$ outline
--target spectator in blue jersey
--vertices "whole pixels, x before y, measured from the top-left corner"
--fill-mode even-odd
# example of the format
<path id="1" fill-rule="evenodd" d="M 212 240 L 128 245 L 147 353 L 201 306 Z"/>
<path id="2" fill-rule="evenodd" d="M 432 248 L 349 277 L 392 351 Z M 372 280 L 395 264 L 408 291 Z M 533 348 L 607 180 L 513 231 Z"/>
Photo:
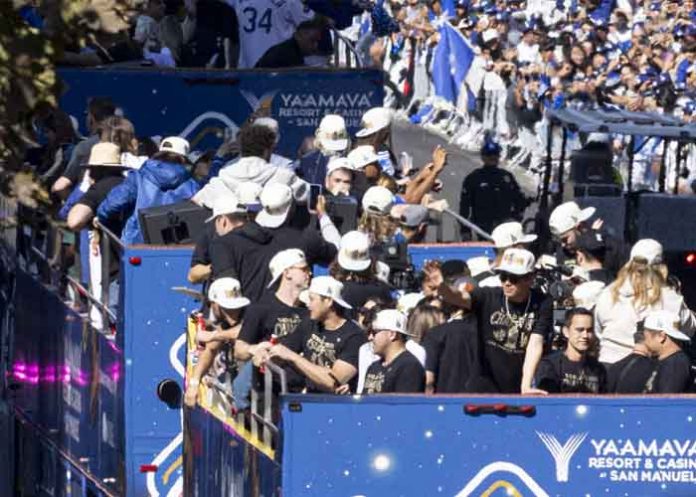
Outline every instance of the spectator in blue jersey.
<path id="1" fill-rule="evenodd" d="M 141 209 L 169 204 L 189 199 L 198 191 L 199 185 L 191 175 L 191 166 L 187 158 L 189 151 L 189 144 L 185 139 L 178 137 L 168 137 L 163 140 L 157 154 L 145 162 L 139 170 L 130 173 L 124 182 L 112 191 L 98 208 L 97 215 L 100 221 L 105 222 L 115 216 L 125 213 L 129 215 L 122 233 L 121 240 L 126 244 L 143 243 L 144 239 L 139 224 L 138 214 Z"/>
<path id="2" fill-rule="evenodd" d="M 300 158 L 297 170 L 297 174 L 310 184 L 324 184 L 327 172 L 327 165 L 331 158 L 345 156 L 350 146 L 350 142 L 346 126 L 345 121 L 340 115 L 328 114 L 323 117 L 315 133 L 315 145 L 316 149 L 308 153 Z"/>

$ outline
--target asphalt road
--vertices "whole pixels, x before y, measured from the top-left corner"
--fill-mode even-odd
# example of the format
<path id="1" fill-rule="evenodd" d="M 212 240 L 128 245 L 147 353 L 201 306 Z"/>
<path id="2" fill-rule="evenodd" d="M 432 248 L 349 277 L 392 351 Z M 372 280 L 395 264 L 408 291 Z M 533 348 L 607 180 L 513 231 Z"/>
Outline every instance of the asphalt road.
<path id="1" fill-rule="evenodd" d="M 392 138 L 394 150 L 397 156 L 404 151 L 408 152 L 413 158 L 414 167 L 421 167 L 431 161 L 432 152 L 437 145 L 443 145 L 448 151 L 448 163 L 440 178 L 443 182 L 443 190 L 437 197 L 447 199 L 451 210 L 457 213 L 459 212 L 459 198 L 462 185 L 465 178 L 470 172 L 482 165 L 478 154 L 466 151 L 449 144 L 442 138 L 418 126 L 399 121 L 393 124 Z M 460 240 L 459 229 L 459 223 L 452 217 L 445 214 L 443 218 L 443 242 L 455 242 Z M 532 180 L 520 169 L 511 170 L 526 193 L 530 196 L 534 194 Z M 429 230 L 428 241 L 435 242 L 435 230 Z"/>

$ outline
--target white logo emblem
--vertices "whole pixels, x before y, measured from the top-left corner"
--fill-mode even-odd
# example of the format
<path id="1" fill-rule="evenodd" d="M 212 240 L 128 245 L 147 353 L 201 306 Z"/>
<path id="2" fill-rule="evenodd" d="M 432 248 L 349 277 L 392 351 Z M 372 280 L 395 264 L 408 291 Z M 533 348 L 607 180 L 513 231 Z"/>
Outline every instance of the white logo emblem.
<path id="1" fill-rule="evenodd" d="M 587 433 L 579 433 L 571 436 L 564 445 L 560 444 L 556 437 L 550 434 L 546 433 L 537 432 L 537 434 L 549 451 L 554 459 L 556 467 L 556 478 L 558 482 L 568 482 L 569 467 L 570 461 L 573 456 L 587 436 Z"/>

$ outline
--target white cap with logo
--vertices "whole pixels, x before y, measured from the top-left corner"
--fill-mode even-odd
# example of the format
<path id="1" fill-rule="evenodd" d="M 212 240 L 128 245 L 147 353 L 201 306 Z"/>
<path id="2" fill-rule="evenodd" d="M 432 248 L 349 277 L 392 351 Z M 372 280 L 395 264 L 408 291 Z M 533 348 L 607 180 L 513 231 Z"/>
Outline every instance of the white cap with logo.
<path id="1" fill-rule="evenodd" d="M 205 221 L 208 222 L 212 221 L 222 215 L 241 214 L 245 214 L 246 210 L 244 206 L 240 205 L 239 201 L 235 195 L 231 193 L 227 193 L 226 195 L 217 197 L 213 202 L 213 214 Z"/>
<path id="2" fill-rule="evenodd" d="M 388 215 L 395 200 L 394 194 L 386 188 L 381 186 L 371 186 L 365 193 L 362 200 L 362 206 L 364 211 L 369 213 L 381 215 Z"/>
<path id="3" fill-rule="evenodd" d="M 535 267 L 535 258 L 533 254 L 525 249 L 510 248 L 504 251 L 500 264 L 495 269 L 496 272 L 502 272 L 522 276 L 532 273 Z"/>
<path id="4" fill-rule="evenodd" d="M 369 251 L 370 247 L 370 242 L 369 238 L 365 233 L 358 231 L 350 231 L 341 238 L 337 259 L 339 266 L 346 270 L 360 272 L 366 270 L 372 262 Z"/>
<path id="5" fill-rule="evenodd" d="M 679 317 L 671 312 L 662 310 L 658 311 L 654 311 L 648 314 L 644 322 L 644 329 L 649 330 L 663 332 L 675 340 L 684 341 L 690 341 L 690 337 L 677 329 L 677 324 L 679 321 Z"/>
<path id="6" fill-rule="evenodd" d="M 164 138 L 160 144 L 159 149 L 160 152 L 169 152 L 183 156 L 187 157 L 190 151 L 190 146 L 189 142 L 185 139 L 177 136 L 169 136 L 171 137 Z"/>
<path id="7" fill-rule="evenodd" d="M 208 292 L 208 299 L 212 302 L 217 304 L 226 309 L 237 309 L 242 308 L 250 304 L 250 300 L 242 296 L 241 291 L 241 285 L 237 279 L 229 277 L 225 277 L 215 280 L 210 286 Z"/>
<path id="8" fill-rule="evenodd" d="M 330 159 L 327 165 L 327 170 L 326 177 L 328 177 L 335 171 L 339 169 L 343 169 L 352 172 L 353 170 L 353 165 L 351 161 L 347 158 L 341 157 L 335 157 Z"/>
<path id="9" fill-rule="evenodd" d="M 295 248 L 291 248 L 279 252 L 269 261 L 269 267 L 272 278 L 268 285 L 269 289 L 280 277 L 285 270 L 297 265 L 307 266 L 306 256 L 302 250 Z"/>
<path id="10" fill-rule="evenodd" d="M 263 208 L 258 214 L 255 221 L 261 226 L 269 228 L 276 228 L 282 225 L 286 220 L 292 205 L 293 197 L 292 189 L 288 186 L 281 183 L 266 183 L 260 196 L 260 201 Z"/>
<path id="11" fill-rule="evenodd" d="M 581 223 L 588 220 L 595 214 L 596 210 L 593 206 L 582 209 L 574 202 L 570 201 L 560 205 L 553 210 L 549 219 L 549 225 L 553 235 L 559 236 L 575 228 Z"/>
<path id="12" fill-rule="evenodd" d="M 377 107 L 368 110 L 363 116 L 361 123 L 362 128 L 356 133 L 356 137 L 361 138 L 369 136 L 391 125 L 392 117 L 392 110 L 382 107 Z"/>
<path id="13" fill-rule="evenodd" d="M 343 287 L 342 283 L 330 276 L 319 276 L 312 279 L 308 292 L 324 297 L 332 299 L 335 303 L 344 308 L 349 309 L 353 308 L 342 298 Z"/>
<path id="14" fill-rule="evenodd" d="M 525 234 L 521 223 L 517 222 L 509 222 L 498 225 L 491 234 L 493 240 L 496 248 L 508 248 L 518 244 L 528 244 L 533 242 L 537 239 L 537 235 L 531 234 Z"/>
<path id="15" fill-rule="evenodd" d="M 357 147 L 349 153 L 347 157 L 352 164 L 353 169 L 360 170 L 364 168 L 369 164 L 378 163 L 379 158 L 375 151 L 374 147 L 371 145 L 362 145 Z"/>
<path id="16" fill-rule="evenodd" d="M 347 128 L 343 117 L 335 114 L 328 114 L 323 117 L 315 133 L 315 135 L 323 149 L 333 152 L 342 152 L 346 150 L 349 144 Z"/>
<path id="17" fill-rule="evenodd" d="M 387 309 L 378 312 L 372 322 L 371 327 L 375 332 L 384 331 L 394 331 L 408 336 L 412 336 L 408 333 L 407 326 L 407 319 L 406 315 L 399 311 L 394 309 Z"/>

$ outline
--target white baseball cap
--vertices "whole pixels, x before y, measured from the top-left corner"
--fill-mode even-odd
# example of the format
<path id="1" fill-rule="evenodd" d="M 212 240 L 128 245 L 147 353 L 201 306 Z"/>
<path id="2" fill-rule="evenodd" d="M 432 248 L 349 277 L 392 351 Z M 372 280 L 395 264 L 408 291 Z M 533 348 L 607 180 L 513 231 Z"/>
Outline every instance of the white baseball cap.
<path id="1" fill-rule="evenodd" d="M 225 195 L 217 197 L 213 202 L 213 214 L 204 222 L 210 222 L 222 215 L 237 214 L 244 214 L 247 212 L 244 206 L 240 205 L 238 198 L 233 194 L 229 193 Z"/>
<path id="2" fill-rule="evenodd" d="M 307 265 L 306 257 L 302 250 L 295 248 L 291 248 L 279 252 L 269 261 L 269 267 L 272 278 L 268 285 L 269 289 L 280 277 L 285 270 L 297 265 Z"/>
<path id="3" fill-rule="evenodd" d="M 238 309 L 246 306 L 250 304 L 249 300 L 241 295 L 241 287 L 240 283 L 237 279 L 229 277 L 225 277 L 215 280 L 210 286 L 208 292 L 208 299 L 226 309 Z"/>
<path id="4" fill-rule="evenodd" d="M 286 220 L 292 205 L 293 197 L 292 189 L 287 185 L 280 183 L 269 183 L 264 186 L 260 196 L 260 201 L 263 208 L 258 214 L 255 221 L 261 226 L 269 228 L 276 228 L 282 225 Z"/>
<path id="5" fill-rule="evenodd" d="M 322 148 L 328 151 L 337 152 L 342 152 L 346 150 L 349 144 L 347 128 L 343 117 L 335 114 L 328 114 L 323 117 L 316 131 L 315 136 L 319 141 Z"/>
<path id="6" fill-rule="evenodd" d="M 349 309 L 353 308 L 342 298 L 343 285 L 342 283 L 330 276 L 319 276 L 312 279 L 308 292 L 311 293 L 332 299 L 335 303 L 344 308 Z"/>
<path id="7" fill-rule="evenodd" d="M 390 211 L 393 204 L 394 204 L 395 198 L 392 192 L 386 188 L 381 186 L 371 186 L 365 193 L 362 200 L 362 207 L 365 212 L 382 215 L 387 215 Z"/>
<path id="8" fill-rule="evenodd" d="M 392 110 L 382 107 L 377 107 L 368 110 L 362 117 L 361 126 L 362 128 L 356 134 L 357 139 L 369 136 L 391 125 L 392 117 Z"/>
<path id="9" fill-rule="evenodd" d="M 679 317 L 676 315 L 667 311 L 661 310 L 657 311 L 654 311 L 648 314 L 644 322 L 644 329 L 663 332 L 676 340 L 683 341 L 690 341 L 690 337 L 677 329 L 676 325 L 679 321 Z"/>
<path id="10" fill-rule="evenodd" d="M 163 151 L 174 153 L 182 156 L 187 157 L 190 151 L 190 146 L 189 142 L 185 139 L 177 136 L 170 136 L 162 140 L 159 147 L 159 152 L 165 152 Z"/>
<path id="11" fill-rule="evenodd" d="M 362 145 L 357 147 L 349 153 L 347 157 L 352 164 L 353 169 L 361 170 L 370 164 L 377 163 L 379 162 L 379 158 L 375 151 L 374 147 L 371 145 Z"/>
<path id="12" fill-rule="evenodd" d="M 597 210 L 593 207 L 589 207 L 582 209 L 574 202 L 570 201 L 560 205 L 554 209 L 549 218 L 549 225 L 553 235 L 559 236 L 577 227 L 582 222 L 586 221 L 592 217 Z"/>
<path id="13" fill-rule="evenodd" d="M 487 256 L 480 256 L 478 257 L 474 257 L 467 260 L 466 263 L 472 277 L 476 277 L 481 274 L 486 273 L 491 271 L 490 260 Z"/>
<path id="14" fill-rule="evenodd" d="M 382 331 L 394 331 L 405 335 L 410 336 L 407 329 L 407 319 L 406 315 L 399 311 L 394 309 L 387 309 L 378 312 L 372 322 L 371 327 L 375 332 Z"/>
<path id="15" fill-rule="evenodd" d="M 405 294 L 398 299 L 397 307 L 399 311 L 403 312 L 405 314 L 409 315 L 425 297 L 425 294 L 421 292 L 413 292 Z"/>
<path id="16" fill-rule="evenodd" d="M 490 41 L 499 37 L 498 31 L 496 29 L 490 28 L 489 28 L 482 33 L 482 39 L 484 43 L 486 43 Z"/>
<path id="17" fill-rule="evenodd" d="M 590 310 L 594 308 L 600 295 L 606 286 L 602 281 L 589 281 L 576 286 L 572 294 L 572 296 L 576 307 L 581 307 Z"/>
<path id="18" fill-rule="evenodd" d="M 521 276 L 529 274 L 534 271 L 535 262 L 535 258 L 533 254 L 525 249 L 509 248 L 504 251 L 500 264 L 495 269 L 496 272 L 503 272 Z"/>
<path id="19" fill-rule="evenodd" d="M 353 172 L 353 165 L 351 161 L 347 158 L 341 157 L 334 157 L 329 160 L 327 166 L 327 170 L 326 177 L 328 177 L 335 171 L 339 169 L 343 169 L 348 171 Z"/>
<path id="20" fill-rule="evenodd" d="M 390 284 L 389 280 L 391 269 L 388 264 L 382 261 L 376 260 L 376 279 L 388 285 Z"/>
<path id="21" fill-rule="evenodd" d="M 260 195 L 264 188 L 259 183 L 247 181 L 239 183 L 236 187 L 237 196 L 240 204 L 246 207 L 247 211 L 257 211 L 261 209 Z"/>
<path id="22" fill-rule="evenodd" d="M 517 222 L 509 222 L 498 225 L 491 234 L 493 240 L 496 248 L 508 248 L 518 244 L 528 244 L 533 242 L 537 239 L 537 235 L 531 234 L 525 234 L 521 223 Z"/>
<path id="23" fill-rule="evenodd" d="M 369 251 L 370 247 L 370 242 L 369 238 L 366 234 L 359 231 L 350 231 L 341 238 L 337 259 L 340 266 L 346 270 L 360 272 L 366 270 L 372 262 Z"/>
<path id="24" fill-rule="evenodd" d="M 639 259 L 645 259 L 648 264 L 658 264 L 662 263 L 663 257 L 663 248 L 660 243 L 653 239 L 641 239 L 633 245 L 630 254 L 630 260 Z"/>

